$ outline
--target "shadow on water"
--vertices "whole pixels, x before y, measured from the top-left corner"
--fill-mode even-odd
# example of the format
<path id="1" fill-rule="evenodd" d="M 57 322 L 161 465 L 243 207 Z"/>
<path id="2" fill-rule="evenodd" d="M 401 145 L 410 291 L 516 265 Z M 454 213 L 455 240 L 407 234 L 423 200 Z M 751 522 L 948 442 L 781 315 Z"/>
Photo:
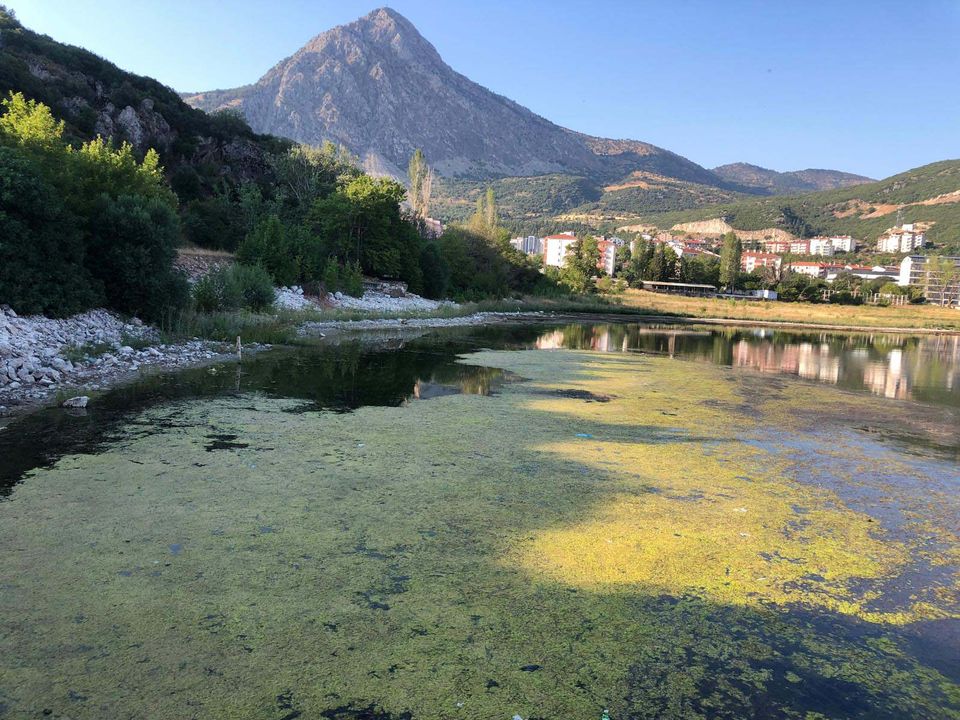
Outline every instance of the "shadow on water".
<path id="1" fill-rule="evenodd" d="M 398 406 L 406 402 L 459 393 L 489 395 L 512 377 L 500 369 L 457 364 L 457 355 L 484 347 L 530 347 L 540 332 L 534 328 L 476 328 L 465 338 L 462 332 L 441 332 L 407 342 L 389 341 L 388 347 L 359 340 L 336 345 L 280 348 L 233 363 L 151 375 L 98 396 L 82 411 L 50 407 L 14 421 L 0 435 L 0 497 L 8 495 L 11 489 L 30 469 L 50 466 L 66 454 L 95 452 L 116 439 L 115 430 L 139 411 L 159 403 L 251 394 L 302 401 L 293 412 L 318 411 L 347 412 L 365 406 Z M 145 433 L 162 431 L 178 424 L 175 409 L 167 418 L 144 428 Z M 230 447 L 231 438 L 212 438 L 210 450 Z"/>

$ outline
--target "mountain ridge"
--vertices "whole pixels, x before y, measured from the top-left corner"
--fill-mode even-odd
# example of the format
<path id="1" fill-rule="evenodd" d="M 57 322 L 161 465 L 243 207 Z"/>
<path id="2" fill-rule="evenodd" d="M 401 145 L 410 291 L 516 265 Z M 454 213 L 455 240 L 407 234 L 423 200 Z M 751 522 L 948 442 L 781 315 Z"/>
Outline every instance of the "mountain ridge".
<path id="1" fill-rule="evenodd" d="M 836 189 L 873 182 L 875 179 L 856 174 L 827 169 L 809 168 L 804 170 L 781 172 L 744 162 L 736 162 L 715 167 L 711 171 L 727 181 L 773 194 L 785 194 Z"/>
<path id="2" fill-rule="evenodd" d="M 327 139 L 345 145 L 371 169 L 402 176 L 408 156 L 417 148 L 423 149 L 435 170 L 446 176 L 475 178 L 539 175 L 553 173 L 584 175 L 610 182 L 640 169 L 722 188 L 731 184 L 707 169 L 674 152 L 638 140 L 601 138 L 561 127 L 512 100 L 478 85 L 446 64 L 437 51 L 406 18 L 391 8 L 380 8 L 353 22 L 327 30 L 275 65 L 256 82 L 233 89 L 208 91 L 182 95 L 190 105 L 209 111 L 230 108 L 241 111 L 254 129 L 315 145 Z"/>

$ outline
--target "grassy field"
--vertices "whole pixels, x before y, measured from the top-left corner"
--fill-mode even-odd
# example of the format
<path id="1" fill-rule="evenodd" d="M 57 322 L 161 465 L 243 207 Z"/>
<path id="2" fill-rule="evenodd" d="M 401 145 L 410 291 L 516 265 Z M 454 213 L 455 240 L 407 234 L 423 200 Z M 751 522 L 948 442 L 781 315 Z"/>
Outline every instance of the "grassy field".
<path id="1" fill-rule="evenodd" d="M 960 309 L 915 305 L 901 307 L 849 306 L 822 304 L 744 301 L 736 300 L 672 296 L 639 290 L 630 290 L 622 296 L 622 306 L 648 314 L 659 314 L 701 318 L 716 318 L 747 321 L 759 321 L 835 325 L 872 328 L 899 328 L 960 330 Z"/>

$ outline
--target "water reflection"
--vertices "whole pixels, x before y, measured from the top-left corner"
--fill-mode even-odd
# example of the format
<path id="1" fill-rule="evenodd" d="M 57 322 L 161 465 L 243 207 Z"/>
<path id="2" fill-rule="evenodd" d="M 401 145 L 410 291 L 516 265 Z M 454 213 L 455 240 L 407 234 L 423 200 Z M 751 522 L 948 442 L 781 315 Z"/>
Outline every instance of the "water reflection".
<path id="1" fill-rule="evenodd" d="M 573 324 L 543 332 L 534 345 L 540 349 L 570 348 L 609 352 L 646 352 L 707 361 L 728 366 L 748 368 L 765 373 L 789 374 L 854 390 L 865 390 L 891 399 L 909 399 L 960 406 L 960 336 L 911 336 L 886 334 L 800 333 L 761 328 L 726 328 L 624 324 L 589 325 Z"/>

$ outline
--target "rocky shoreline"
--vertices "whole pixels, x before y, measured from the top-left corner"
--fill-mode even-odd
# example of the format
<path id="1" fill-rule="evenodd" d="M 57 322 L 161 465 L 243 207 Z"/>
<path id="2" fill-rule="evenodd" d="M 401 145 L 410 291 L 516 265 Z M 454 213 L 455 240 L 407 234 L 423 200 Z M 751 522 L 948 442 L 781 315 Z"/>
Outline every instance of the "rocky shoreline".
<path id="1" fill-rule="evenodd" d="M 106 310 L 93 310 L 64 319 L 53 319 L 40 316 L 21 317 L 8 307 L 0 308 L 0 420 L 52 402 L 103 390 L 131 379 L 146 370 L 175 370 L 235 358 L 237 349 L 231 344 L 194 339 L 176 344 L 163 343 L 158 331 L 136 319 L 126 321 Z M 367 331 L 440 328 L 545 319 L 543 313 L 480 312 L 470 315 L 449 318 L 427 317 L 304 322 L 297 331 L 301 337 L 308 338 Z M 243 345 L 243 352 L 256 352 L 272 346 L 254 343 Z M 371 302 L 387 304 L 377 295 Z"/>
<path id="2" fill-rule="evenodd" d="M 235 356 L 235 348 L 227 344 L 194 339 L 178 344 L 162 343 L 158 332 L 136 319 L 126 322 L 106 310 L 94 310 L 63 319 L 39 317 L 20 317 L 7 306 L 0 309 L 0 418 L 46 403 L 60 395 L 72 396 L 98 391 L 129 378 L 147 368 L 166 370 L 183 368 Z M 267 346 L 247 345 L 244 351 L 255 351 Z"/>

